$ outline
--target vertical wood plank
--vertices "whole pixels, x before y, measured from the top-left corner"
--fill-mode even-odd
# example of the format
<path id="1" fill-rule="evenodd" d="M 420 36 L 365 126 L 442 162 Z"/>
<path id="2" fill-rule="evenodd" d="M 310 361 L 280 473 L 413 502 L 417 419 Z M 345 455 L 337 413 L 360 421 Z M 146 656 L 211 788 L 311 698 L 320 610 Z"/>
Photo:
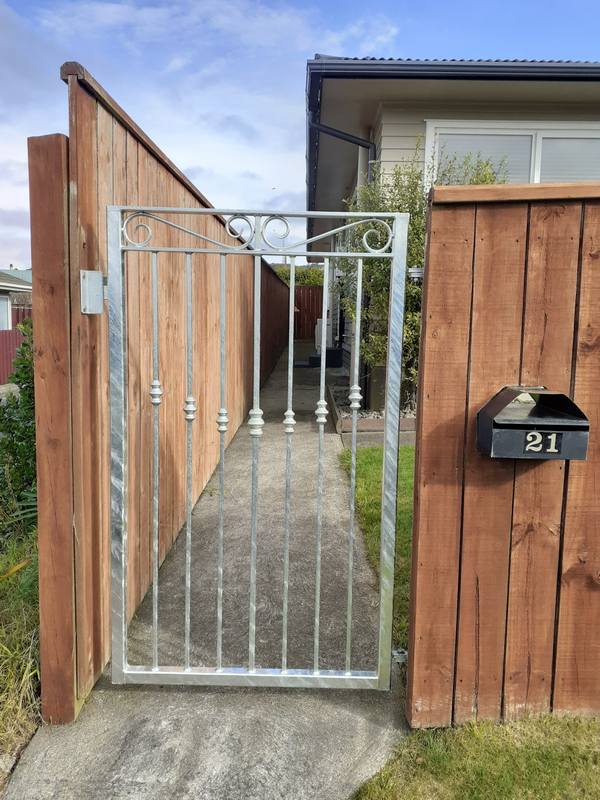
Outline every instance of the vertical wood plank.
<path id="1" fill-rule="evenodd" d="M 75 719 L 77 704 L 76 681 L 75 602 L 73 524 L 73 484 L 71 427 L 70 300 L 68 236 L 68 138 L 59 134 L 28 139 L 34 338 L 34 370 L 36 405 L 36 432 L 40 625 L 40 662 L 43 718 L 47 722 L 65 723 Z"/>
<path id="2" fill-rule="evenodd" d="M 476 416 L 478 411 L 503 385 L 517 382 L 519 373 L 527 227 L 527 206 L 523 204 L 501 206 L 496 204 L 477 208 L 466 440 L 464 459 L 464 487 L 458 629 L 454 710 L 454 721 L 458 723 L 471 719 L 496 718 L 500 717 L 503 671 L 508 567 L 514 471 L 514 462 L 493 460 L 480 455 L 476 442 Z"/>
<path id="3" fill-rule="evenodd" d="M 129 618 L 133 615 L 141 599 L 142 563 L 141 559 L 143 522 L 143 511 L 140 498 L 142 480 L 141 465 L 141 437 L 142 421 L 141 392 L 141 365 L 140 306 L 141 259 L 140 254 L 129 254 L 125 276 L 127 295 L 127 333 L 128 341 L 127 358 L 128 392 L 127 396 L 128 454 L 128 557 L 127 604 Z M 119 149 L 124 148 L 125 179 L 125 203 L 138 196 L 138 144 L 132 136 L 124 131 L 124 145 L 117 144 Z M 115 164 L 119 160 L 115 149 Z M 116 144 L 120 139 L 120 134 L 116 139 Z"/>
<path id="4" fill-rule="evenodd" d="M 456 622 L 457 585 L 462 497 L 459 477 L 462 471 L 470 319 L 475 213 L 474 206 L 446 207 L 431 208 L 421 344 L 421 374 L 419 387 L 413 552 L 411 587 L 409 660 L 406 711 L 409 724 L 415 728 L 451 724 Z M 440 425 L 440 411 L 443 407 L 444 415 Z"/>
<path id="5" fill-rule="evenodd" d="M 517 719 L 528 713 L 537 713 L 550 710 L 556 591 L 563 499 L 565 461 L 534 462 L 516 462 L 507 627 L 504 713 L 505 719 Z M 522 385 L 544 385 L 556 391 L 569 393 L 570 389 L 581 219 L 581 203 L 567 204 L 533 204 L 531 208 L 521 372 Z"/>
<path id="6" fill-rule="evenodd" d="M 77 652 L 77 688 L 79 697 L 85 697 L 93 685 L 95 669 L 100 657 L 101 645 L 94 637 L 98 608 L 94 603 L 98 578 L 94 563 L 95 541 L 99 528 L 97 507 L 94 503 L 94 486 L 98 474 L 97 449 L 98 425 L 93 413 L 97 388 L 98 366 L 99 322 L 97 317 L 80 315 L 80 269 L 97 269 L 98 259 L 97 203 L 97 105 L 95 99 L 80 87 L 76 78 L 69 76 L 70 119 L 69 124 L 70 226 L 71 319 L 72 411 L 74 498 Z"/>
<path id="7" fill-rule="evenodd" d="M 600 232 L 600 204 L 596 202 L 586 203 L 584 214 L 581 279 L 574 389 L 574 398 L 590 419 L 590 441 L 587 462 L 570 462 L 565 512 L 560 590 L 553 705 L 555 711 L 596 715 L 600 709 L 600 523 Z"/>
<path id="8" fill-rule="evenodd" d="M 97 385 L 95 398 L 96 408 L 95 416 L 97 423 L 97 470 L 93 485 L 94 503 L 97 510 L 97 530 L 95 534 L 97 585 L 95 589 L 95 605 L 98 609 L 97 618 L 98 630 L 96 635 L 100 646 L 100 653 L 95 663 L 95 676 L 99 673 L 110 656 L 110 473 L 109 367 L 108 360 L 108 314 L 99 316 L 98 335 L 98 362 Z M 114 118 L 102 105 L 97 105 L 97 217 L 98 247 L 98 268 L 107 276 L 107 206 L 114 202 L 115 173 L 120 174 L 119 166 L 115 167 L 114 152 Z"/>
<path id="9" fill-rule="evenodd" d="M 151 381 L 151 340 L 152 332 L 150 270 L 150 258 L 148 254 L 139 254 L 137 264 L 139 271 L 139 326 L 140 348 L 139 381 L 140 435 L 139 454 L 139 487 L 130 486 L 138 498 L 140 523 L 139 564 L 139 603 L 144 598 L 151 579 L 151 466 L 152 408 L 148 394 Z M 148 178 L 150 156 L 145 147 L 137 142 L 137 193 L 128 194 L 128 203 L 150 204 Z M 133 140 L 128 134 L 128 149 Z"/>

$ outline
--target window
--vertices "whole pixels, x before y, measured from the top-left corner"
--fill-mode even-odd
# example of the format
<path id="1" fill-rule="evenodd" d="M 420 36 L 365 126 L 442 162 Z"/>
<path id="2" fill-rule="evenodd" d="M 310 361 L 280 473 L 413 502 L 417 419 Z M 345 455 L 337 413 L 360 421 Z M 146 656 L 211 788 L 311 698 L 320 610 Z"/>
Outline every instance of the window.
<path id="1" fill-rule="evenodd" d="M 469 153 L 474 154 L 479 153 L 484 159 L 489 159 L 496 169 L 504 167 L 509 182 L 529 182 L 530 178 L 533 136 L 528 135 L 477 134 L 446 133 L 440 133 L 438 137 L 438 157 L 457 157 L 460 161 Z"/>
<path id="2" fill-rule="evenodd" d="M 0 295 L 0 330 L 11 330 L 12 326 L 11 302 L 9 296 L 5 295 Z"/>
<path id="3" fill-rule="evenodd" d="M 600 138 L 553 137 L 544 139 L 541 158 L 541 182 L 556 182 L 574 180 L 600 180 Z"/>
<path id="4" fill-rule="evenodd" d="M 440 157 L 463 157 L 468 153 L 477 153 L 490 160 L 498 168 L 503 165 L 508 181 L 517 183 L 532 182 L 564 182 L 584 180 L 600 180 L 600 122 L 544 122 L 452 120 L 426 120 L 425 163 L 437 167 Z"/>

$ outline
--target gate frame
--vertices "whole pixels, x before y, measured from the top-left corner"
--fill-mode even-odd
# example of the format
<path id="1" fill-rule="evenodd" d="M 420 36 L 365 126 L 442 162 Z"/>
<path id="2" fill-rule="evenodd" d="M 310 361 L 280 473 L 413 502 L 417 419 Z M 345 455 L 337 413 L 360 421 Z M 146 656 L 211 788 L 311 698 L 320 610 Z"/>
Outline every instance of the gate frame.
<path id="1" fill-rule="evenodd" d="M 111 474 L 111 580 L 112 683 L 187 684 L 201 685 L 389 689 L 390 685 L 396 519 L 399 430 L 408 214 L 356 212 L 286 212 L 111 205 L 107 208 Z M 152 254 L 167 253 L 218 255 L 246 253 L 255 257 L 254 306 L 254 408 L 249 415 L 255 426 L 262 426 L 259 404 L 260 378 L 260 257 L 316 257 L 361 259 L 384 258 L 390 259 L 390 278 L 387 364 L 379 576 L 380 591 L 377 671 L 318 670 L 318 627 L 315 634 L 315 670 L 253 669 L 251 644 L 249 667 L 223 667 L 219 668 L 158 666 L 157 658 L 153 667 L 129 665 L 127 661 L 127 377 L 127 299 L 125 291 L 126 252 L 144 252 Z M 277 247 L 267 238 L 266 228 L 274 222 L 282 223 L 287 236 L 290 230 L 288 220 L 309 218 L 345 219 L 345 225 L 287 246 Z M 376 250 L 369 245 L 369 236 L 378 230 L 374 227 L 369 228 L 362 237 L 365 252 L 308 250 L 311 244 L 343 234 L 360 224 L 384 225 L 389 235 L 383 247 Z M 226 218 L 226 232 L 238 237 L 241 246 L 230 246 L 161 218 L 163 214 L 206 215 Z M 148 223 L 150 219 L 171 226 L 212 246 L 193 248 L 150 246 L 153 233 Z M 134 219 L 147 236 L 141 243 L 134 242 L 127 234 L 127 227 Z M 250 227 L 251 237 L 245 242 L 230 225 L 239 219 Z M 330 288 L 324 285 L 324 308 Z M 152 501 L 157 515 L 157 493 Z M 253 457 L 253 477 L 258 470 Z M 155 613 L 153 624 L 155 632 L 158 624 Z"/>

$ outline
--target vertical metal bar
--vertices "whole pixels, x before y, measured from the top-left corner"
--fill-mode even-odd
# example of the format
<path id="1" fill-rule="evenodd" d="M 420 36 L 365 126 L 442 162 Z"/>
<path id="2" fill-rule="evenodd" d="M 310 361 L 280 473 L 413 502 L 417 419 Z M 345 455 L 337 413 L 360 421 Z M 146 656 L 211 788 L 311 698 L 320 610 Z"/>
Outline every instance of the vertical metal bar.
<path id="1" fill-rule="evenodd" d="M 112 539 L 111 543 L 112 645 L 112 681 L 117 684 L 123 682 L 123 675 L 127 662 L 127 451 L 127 419 L 126 302 L 124 276 L 124 256 L 121 250 L 121 213 L 119 208 L 109 207 L 107 211 L 109 350 L 111 443 L 111 517 Z"/>
<path id="2" fill-rule="evenodd" d="M 394 221 L 390 277 L 387 356 L 382 489 L 382 506 L 380 552 L 380 617 L 378 666 L 379 688 L 388 689 L 390 682 L 395 544 L 396 534 L 396 507 L 400 410 L 405 293 L 408 214 L 397 214 Z"/>
<path id="3" fill-rule="evenodd" d="M 223 569 L 224 547 L 224 509 L 225 487 L 225 439 L 228 426 L 228 420 L 226 404 L 226 255 L 220 254 L 220 409 L 217 418 L 217 427 L 220 437 L 219 486 L 219 519 L 217 569 L 217 669 L 222 670 L 222 630 L 223 608 Z"/>
<path id="4" fill-rule="evenodd" d="M 251 543 L 250 576 L 249 619 L 249 670 L 254 672 L 255 668 L 256 601 L 256 575 L 257 541 L 259 438 L 262 434 L 263 420 L 263 413 L 260 407 L 260 335 L 261 321 L 260 317 L 261 309 L 261 256 L 255 256 L 254 263 L 254 342 L 253 357 L 254 361 L 253 380 L 253 407 L 249 414 L 249 432 L 252 437 L 251 496 Z"/>
<path id="5" fill-rule="evenodd" d="M 191 616 L 191 560 L 192 530 L 193 484 L 193 422 L 196 416 L 197 405 L 193 392 L 193 287 L 192 254 L 188 252 L 185 257 L 186 297 L 186 354 L 187 394 L 183 409 L 187 425 L 186 482 L 186 541 L 185 564 L 185 669 L 190 669 L 190 638 Z"/>
<path id="6" fill-rule="evenodd" d="M 324 260 L 323 290 L 320 367 L 320 386 L 319 399 L 316 410 L 316 418 L 319 430 L 318 456 L 317 495 L 316 546 L 315 591 L 314 616 L 314 671 L 319 672 L 320 601 L 321 587 L 321 550 L 322 528 L 322 508 L 324 467 L 323 463 L 324 453 L 324 429 L 327 419 L 328 412 L 325 397 L 326 360 L 327 352 L 327 323 L 329 280 L 329 257 Z"/>
<path id="7" fill-rule="evenodd" d="M 350 516 L 348 536 L 347 591 L 346 632 L 346 659 L 345 668 L 348 673 L 351 668 L 352 614 L 353 596 L 353 580 L 354 530 L 356 477 L 357 421 L 362 398 L 359 382 L 360 348 L 362 301 L 362 284 L 363 260 L 358 258 L 356 277 L 356 292 L 354 334 L 354 344 L 352 374 L 352 383 L 349 394 L 350 406 L 352 413 L 351 458 L 350 491 Z"/>
<path id="8" fill-rule="evenodd" d="M 153 576 L 152 615 L 152 636 L 153 668 L 158 669 L 158 580 L 159 558 L 159 413 L 163 392 L 159 378 L 158 306 L 158 252 L 151 253 L 152 309 L 152 327 L 153 331 L 152 352 L 152 363 L 153 377 L 149 393 L 153 407 L 153 488 L 152 492 L 153 504 L 152 508 L 153 530 L 152 571 Z"/>
<path id="9" fill-rule="evenodd" d="M 295 256 L 290 261 L 288 337 L 287 409 L 284 416 L 284 430 L 286 434 L 286 461 L 284 526 L 283 581 L 282 636 L 282 670 L 287 670 L 287 658 L 289 567 L 289 551 L 290 529 L 292 456 L 292 436 L 295 424 L 295 415 L 292 407 L 293 401 L 294 342 L 295 285 Z"/>

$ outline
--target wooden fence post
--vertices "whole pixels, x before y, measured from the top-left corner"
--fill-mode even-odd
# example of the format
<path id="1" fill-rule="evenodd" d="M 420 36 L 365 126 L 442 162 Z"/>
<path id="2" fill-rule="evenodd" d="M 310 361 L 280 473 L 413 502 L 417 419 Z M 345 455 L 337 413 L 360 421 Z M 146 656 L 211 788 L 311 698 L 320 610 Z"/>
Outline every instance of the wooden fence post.
<path id="1" fill-rule="evenodd" d="M 71 415 L 70 304 L 68 226 L 68 139 L 65 135 L 56 134 L 28 139 L 32 259 L 37 472 L 40 627 L 43 633 L 40 637 L 42 715 L 47 722 L 62 723 L 72 721 L 77 714 L 74 560 L 73 525 L 73 491 Z"/>

